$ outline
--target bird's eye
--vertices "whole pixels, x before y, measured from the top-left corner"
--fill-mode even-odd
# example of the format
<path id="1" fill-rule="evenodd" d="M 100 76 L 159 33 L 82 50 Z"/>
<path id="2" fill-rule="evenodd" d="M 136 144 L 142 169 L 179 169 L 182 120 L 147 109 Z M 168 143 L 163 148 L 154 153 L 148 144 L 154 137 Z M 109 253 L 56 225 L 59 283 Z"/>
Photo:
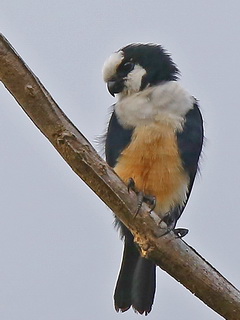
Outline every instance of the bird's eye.
<path id="1" fill-rule="evenodd" d="M 122 65 L 122 69 L 121 67 L 122 71 L 123 71 L 128 73 L 134 69 L 134 65 L 135 66 L 133 62 L 126 62 Z"/>

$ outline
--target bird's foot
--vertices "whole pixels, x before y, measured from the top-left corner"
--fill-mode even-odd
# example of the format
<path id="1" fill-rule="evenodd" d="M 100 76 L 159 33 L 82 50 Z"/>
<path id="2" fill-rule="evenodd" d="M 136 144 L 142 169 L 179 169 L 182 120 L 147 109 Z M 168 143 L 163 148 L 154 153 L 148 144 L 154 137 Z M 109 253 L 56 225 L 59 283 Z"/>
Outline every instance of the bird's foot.
<path id="1" fill-rule="evenodd" d="M 137 209 L 134 215 L 134 219 L 137 216 L 141 208 L 143 203 L 147 203 L 150 207 L 150 209 L 149 213 L 151 213 L 154 209 L 156 205 L 156 199 L 154 196 L 145 194 L 146 193 L 137 190 L 135 184 L 135 182 L 133 178 L 130 178 L 127 186 L 128 188 L 128 192 L 131 190 L 133 190 L 137 195 L 138 200 Z"/>
<path id="2" fill-rule="evenodd" d="M 163 218 L 162 217 L 158 223 L 158 227 L 159 226 L 161 231 L 158 235 L 158 237 L 161 237 L 171 232 L 171 231 L 175 234 L 176 238 L 183 238 L 189 231 L 188 229 L 182 228 L 175 228 L 179 216 L 177 216 L 175 211 L 170 211 L 172 212 L 167 212 Z"/>

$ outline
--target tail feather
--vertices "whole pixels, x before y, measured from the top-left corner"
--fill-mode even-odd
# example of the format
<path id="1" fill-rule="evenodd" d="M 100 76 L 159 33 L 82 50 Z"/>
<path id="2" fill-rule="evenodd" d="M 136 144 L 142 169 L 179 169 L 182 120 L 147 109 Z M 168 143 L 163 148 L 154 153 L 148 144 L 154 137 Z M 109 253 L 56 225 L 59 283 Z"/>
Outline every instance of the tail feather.
<path id="1" fill-rule="evenodd" d="M 151 261 L 140 256 L 140 254 L 136 246 L 133 241 L 133 238 L 131 234 L 127 234 L 125 237 L 123 257 L 120 272 L 118 278 L 114 295 L 115 307 L 116 311 L 120 311 L 125 312 L 132 306 L 135 310 L 141 314 L 145 313 L 146 316 L 151 310 L 154 298 L 156 283 L 156 265 Z"/>
<path id="2" fill-rule="evenodd" d="M 119 274 L 114 295 L 115 307 L 116 311 L 120 310 L 123 312 L 127 310 L 131 307 L 132 303 L 131 291 L 132 287 L 132 281 L 136 265 L 139 257 L 139 253 L 137 248 L 133 242 L 133 240 L 125 237 L 124 249 L 121 268 Z"/>
<path id="3" fill-rule="evenodd" d="M 132 304 L 133 308 L 141 314 L 145 313 L 146 316 L 151 310 L 154 298 L 155 291 L 156 287 L 156 265 L 151 261 L 142 257 L 139 257 L 135 270 L 133 278 L 132 287 Z"/>

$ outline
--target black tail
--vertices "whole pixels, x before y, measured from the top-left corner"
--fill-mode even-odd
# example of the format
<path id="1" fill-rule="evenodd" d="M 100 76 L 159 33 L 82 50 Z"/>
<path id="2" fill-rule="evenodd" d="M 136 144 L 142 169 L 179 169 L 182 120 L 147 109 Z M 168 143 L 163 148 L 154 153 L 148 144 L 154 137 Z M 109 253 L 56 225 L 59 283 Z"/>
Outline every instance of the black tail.
<path id="1" fill-rule="evenodd" d="M 156 265 L 151 261 L 141 257 L 139 251 L 134 243 L 132 234 L 128 231 L 125 235 L 125 239 L 123 256 L 122 263 L 114 295 L 115 307 L 116 311 L 120 310 L 123 312 L 129 309 L 131 306 L 137 311 L 141 314 L 145 313 L 146 316 L 151 310 L 154 298 L 156 282 Z"/>

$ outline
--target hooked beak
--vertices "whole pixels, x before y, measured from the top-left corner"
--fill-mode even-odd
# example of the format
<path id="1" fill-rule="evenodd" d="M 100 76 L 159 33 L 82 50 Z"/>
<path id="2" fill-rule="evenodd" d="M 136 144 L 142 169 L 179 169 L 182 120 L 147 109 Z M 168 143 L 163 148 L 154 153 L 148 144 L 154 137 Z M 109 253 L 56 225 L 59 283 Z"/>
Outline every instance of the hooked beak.
<path id="1" fill-rule="evenodd" d="M 107 86 L 109 93 L 113 96 L 115 96 L 115 94 L 119 93 L 123 90 L 124 86 L 124 82 L 123 79 L 112 79 L 107 82 Z"/>

